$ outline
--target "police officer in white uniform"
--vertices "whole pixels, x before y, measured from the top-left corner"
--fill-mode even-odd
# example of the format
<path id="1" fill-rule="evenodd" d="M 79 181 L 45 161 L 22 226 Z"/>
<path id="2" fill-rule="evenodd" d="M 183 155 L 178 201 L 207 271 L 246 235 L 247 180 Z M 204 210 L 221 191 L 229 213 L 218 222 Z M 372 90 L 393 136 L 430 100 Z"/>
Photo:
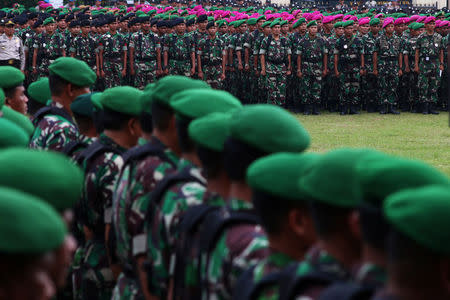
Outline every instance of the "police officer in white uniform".
<path id="1" fill-rule="evenodd" d="M 15 67 L 23 71 L 25 67 L 25 56 L 24 47 L 21 39 L 14 35 L 14 23 L 10 20 L 5 23 L 5 33 L 0 36 L 0 66 L 10 65 Z"/>

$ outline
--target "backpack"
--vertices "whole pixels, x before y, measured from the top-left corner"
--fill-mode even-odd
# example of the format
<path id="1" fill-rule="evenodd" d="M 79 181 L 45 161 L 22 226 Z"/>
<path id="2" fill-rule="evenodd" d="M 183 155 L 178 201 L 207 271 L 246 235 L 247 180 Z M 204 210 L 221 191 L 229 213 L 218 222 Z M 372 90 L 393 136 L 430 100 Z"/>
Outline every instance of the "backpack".
<path id="1" fill-rule="evenodd" d="M 336 299 L 343 300 L 367 300 L 372 299 L 373 295 L 375 294 L 376 288 L 373 286 L 362 285 L 357 283 L 351 282 L 346 283 L 337 283 L 332 285 L 323 291 L 320 295 L 318 300 L 332 300 Z"/>
<path id="2" fill-rule="evenodd" d="M 32 123 L 36 128 L 38 124 L 45 116 L 50 115 L 55 115 L 60 116 L 64 118 L 68 121 L 75 126 L 76 126 L 76 124 L 71 115 L 65 110 L 61 108 L 57 107 L 49 106 L 45 106 L 37 111 L 33 116 L 33 120 Z"/>

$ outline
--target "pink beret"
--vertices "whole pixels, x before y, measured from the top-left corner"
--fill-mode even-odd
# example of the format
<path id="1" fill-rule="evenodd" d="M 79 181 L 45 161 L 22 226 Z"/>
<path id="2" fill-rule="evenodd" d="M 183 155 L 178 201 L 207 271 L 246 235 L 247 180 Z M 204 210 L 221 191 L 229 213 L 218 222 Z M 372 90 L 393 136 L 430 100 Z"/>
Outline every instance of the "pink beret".
<path id="1" fill-rule="evenodd" d="M 424 24 L 431 23 L 429 22 L 433 22 L 437 19 L 433 16 L 428 16 L 430 17 L 426 17 L 425 21 L 424 19 Z"/>
<path id="2" fill-rule="evenodd" d="M 314 14 L 311 19 L 312 20 L 321 20 L 322 19 L 322 15 L 320 14 Z"/>
<path id="3" fill-rule="evenodd" d="M 345 16 L 342 14 L 338 14 L 334 16 L 335 19 L 342 18 Z"/>
<path id="4" fill-rule="evenodd" d="M 343 18 L 344 21 L 349 19 L 351 16 L 352 15 L 345 15 Z"/>
<path id="5" fill-rule="evenodd" d="M 394 25 L 396 25 L 404 24 L 404 19 L 402 18 L 397 18 L 396 20 L 395 18 Z"/>
<path id="6" fill-rule="evenodd" d="M 385 19 L 383 23 L 382 28 L 384 28 L 390 24 L 394 24 L 394 19 L 391 17 L 389 17 Z"/>
<path id="7" fill-rule="evenodd" d="M 334 19 L 334 17 L 332 16 L 325 16 L 323 19 L 323 24 L 325 24 L 333 21 Z"/>
<path id="8" fill-rule="evenodd" d="M 370 21 L 371 20 L 367 17 L 363 17 L 365 18 L 361 18 L 358 22 L 360 26 L 366 24 L 368 24 Z"/>
<path id="9" fill-rule="evenodd" d="M 352 20 L 356 22 L 358 21 L 358 18 L 355 16 L 350 16 L 349 20 Z"/>
<path id="10" fill-rule="evenodd" d="M 442 27 L 441 26 L 441 21 L 440 20 L 436 20 L 436 28 Z"/>
<path id="11" fill-rule="evenodd" d="M 375 18 L 385 17 L 384 16 L 384 14 L 380 13 L 376 15 L 375 14 Z"/>
<path id="12" fill-rule="evenodd" d="M 427 18 L 424 16 L 419 16 L 416 21 L 417 22 L 422 22 Z"/>
<path id="13" fill-rule="evenodd" d="M 441 23 L 441 27 L 449 26 L 450 25 L 450 21 L 444 20 L 445 21 L 441 21 L 440 25 Z"/>
<path id="14" fill-rule="evenodd" d="M 410 21 L 415 21 L 421 16 L 417 15 L 413 15 L 410 17 Z"/>

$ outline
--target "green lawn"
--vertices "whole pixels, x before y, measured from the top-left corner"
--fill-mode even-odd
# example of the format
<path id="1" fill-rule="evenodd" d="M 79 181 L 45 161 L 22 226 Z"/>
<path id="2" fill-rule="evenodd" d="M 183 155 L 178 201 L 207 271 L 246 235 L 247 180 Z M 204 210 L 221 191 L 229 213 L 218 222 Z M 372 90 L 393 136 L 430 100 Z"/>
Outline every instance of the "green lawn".
<path id="1" fill-rule="evenodd" d="M 309 116 L 297 115 L 298 118 L 311 134 L 312 140 L 310 151 L 322 152 L 341 147 L 368 147 L 377 149 L 384 152 L 404 157 L 424 160 L 450 175 L 450 139 L 449 114 L 441 112 L 439 116 L 404 113 L 397 115 L 365 114 L 349 116 L 341 116 L 337 114 L 323 114 L 319 116 Z"/>

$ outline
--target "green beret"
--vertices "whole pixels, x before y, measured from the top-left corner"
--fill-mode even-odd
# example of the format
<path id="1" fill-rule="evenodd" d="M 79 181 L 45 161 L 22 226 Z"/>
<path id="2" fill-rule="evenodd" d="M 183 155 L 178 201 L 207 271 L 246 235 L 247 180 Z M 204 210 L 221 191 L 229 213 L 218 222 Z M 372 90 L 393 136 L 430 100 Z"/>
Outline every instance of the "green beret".
<path id="1" fill-rule="evenodd" d="M 60 215 L 48 204 L 33 196 L 10 188 L 2 187 L 0 190 L 2 201 L 0 201 L 0 238 L 0 250 L 2 253 L 15 254 L 40 254 L 54 250 L 60 247 L 63 243 L 67 233 L 66 227 Z"/>
<path id="2" fill-rule="evenodd" d="M 278 20 L 273 21 L 270 25 L 270 29 L 271 28 L 277 25 L 280 25 L 280 21 Z"/>
<path id="3" fill-rule="evenodd" d="M 154 86 L 155 88 L 156 83 L 149 83 L 145 88 L 141 96 L 140 102 L 141 100 L 143 112 L 150 113 L 151 113 L 152 105 L 152 103 L 154 99 L 153 95 L 154 91 Z"/>
<path id="4" fill-rule="evenodd" d="M 94 71 L 83 61 L 70 57 L 60 57 L 53 62 L 49 67 L 50 74 L 54 74 L 75 85 L 82 87 L 86 87 L 90 86 L 95 83 L 96 79 L 96 75 Z"/>
<path id="5" fill-rule="evenodd" d="M 411 29 L 413 30 L 417 30 L 424 27 L 424 24 L 422 23 L 414 22 L 416 23 L 412 23 Z"/>
<path id="6" fill-rule="evenodd" d="M 235 21 L 233 25 L 236 29 L 237 28 L 242 25 L 245 21 L 246 20 L 238 20 L 240 21 Z"/>
<path id="7" fill-rule="evenodd" d="M 277 153 L 272 155 L 266 156 L 257 160 L 251 164 L 247 171 L 247 182 L 251 188 L 267 193 L 275 197 L 279 197 L 283 199 L 302 202 L 308 200 L 308 196 L 300 189 L 298 182 L 320 156 L 314 153 Z"/>
<path id="8" fill-rule="evenodd" d="M 257 22 L 261 20 L 261 19 L 265 19 L 265 15 L 262 15 L 257 18 Z"/>
<path id="9" fill-rule="evenodd" d="M 354 21 L 353 20 L 349 20 L 343 23 L 343 27 L 346 28 L 346 27 L 354 25 Z"/>
<path id="10" fill-rule="evenodd" d="M 249 25 L 256 25 L 257 21 L 257 19 L 256 18 L 252 18 L 248 20 L 247 23 Z"/>
<path id="11" fill-rule="evenodd" d="M 288 24 L 288 21 L 286 20 L 284 20 L 280 22 L 281 27 L 282 26 Z"/>
<path id="12" fill-rule="evenodd" d="M 336 207 L 348 207 L 353 208 L 358 205 L 361 197 L 361 192 L 358 180 L 358 174 L 356 170 L 356 166 L 358 161 L 371 152 L 371 150 L 365 149 L 353 149 L 343 148 L 326 153 L 318 160 L 310 170 L 300 181 L 300 187 L 316 201 L 323 202 Z M 327 183 L 324 189 L 325 182 Z"/>
<path id="13" fill-rule="evenodd" d="M 0 88 L 0 109 L 2 109 L 5 103 L 5 96 L 4 92 L 2 88 Z"/>
<path id="14" fill-rule="evenodd" d="M 45 105 L 50 98 L 51 100 L 51 93 L 49 85 L 49 79 L 45 77 L 44 77 L 30 84 L 27 90 L 27 92 L 30 98 L 31 98 L 37 102 Z"/>
<path id="15" fill-rule="evenodd" d="M 18 69 L 14 67 L 8 66 L 0 66 L 0 87 L 4 89 L 8 88 L 12 88 L 17 86 L 22 85 L 25 78 L 24 74 Z"/>
<path id="16" fill-rule="evenodd" d="M 0 186 L 8 187 L 16 189 L 39 198 L 48 203 L 57 210 L 61 212 L 72 207 L 78 201 L 81 196 L 84 182 L 84 175 L 80 168 L 74 164 L 65 156 L 59 153 L 16 148 L 4 150 L 0 154 Z"/>
<path id="17" fill-rule="evenodd" d="M 100 100 L 101 98 L 102 93 L 100 92 L 95 92 L 97 93 L 93 93 L 91 97 L 91 101 L 93 105 L 93 110 L 95 111 L 99 111 L 103 110 L 103 107 Z"/>
<path id="18" fill-rule="evenodd" d="M 384 207 L 384 212 L 387 219 L 395 229 L 404 234 L 422 246 L 436 253 L 448 256 L 450 255 L 450 242 L 448 238 L 450 235 L 450 186 L 433 185 L 415 189 L 410 189 L 401 191 L 392 195 L 387 198 Z"/>
<path id="19" fill-rule="evenodd" d="M 32 135 L 34 131 L 34 127 L 32 123 L 29 118 L 22 114 L 6 106 L 3 106 L 2 111 L 2 117 L 14 123 L 20 127 L 30 136 Z"/>
<path id="20" fill-rule="evenodd" d="M 334 28 L 343 27 L 343 22 L 336 22 L 333 26 Z"/>
<path id="21" fill-rule="evenodd" d="M 267 21 L 262 24 L 262 28 L 264 28 L 268 26 L 271 26 L 269 25 L 273 22 L 269 21 Z"/>
<path id="22" fill-rule="evenodd" d="M 107 89 L 101 94 L 100 99 L 101 106 L 105 109 L 107 109 L 128 115 L 139 116 L 142 112 L 142 105 L 141 98 L 142 92 L 138 89 L 128 86 L 120 86 Z"/>
<path id="23" fill-rule="evenodd" d="M 236 139 L 267 153 L 284 152 L 301 152 L 308 148 L 310 141 L 310 137 L 308 133 L 296 118 L 287 111 L 274 105 L 266 104 L 261 104 L 257 105 L 247 105 L 242 109 L 234 113 L 232 117 L 231 136 Z"/>
<path id="24" fill-rule="evenodd" d="M 170 106 L 170 100 L 173 95 L 179 92 L 189 89 L 212 89 L 205 81 L 192 79 L 184 76 L 172 75 L 174 76 L 167 76 L 157 81 L 154 87 L 154 91 L 153 96 L 155 101 Z"/>
<path id="25" fill-rule="evenodd" d="M 29 142 L 29 135 L 22 128 L 10 121 L 4 118 L 0 118 L 0 149 L 3 149 L 11 147 L 27 147 Z"/>
<path id="26" fill-rule="evenodd" d="M 306 19 L 304 18 L 300 18 L 294 23 L 293 28 L 294 29 L 300 26 L 301 24 L 306 23 Z"/>
<path id="27" fill-rule="evenodd" d="M 52 17 L 48 17 L 50 18 L 46 18 L 43 23 L 44 26 L 49 24 L 56 23 L 55 19 Z"/>
<path id="28" fill-rule="evenodd" d="M 72 112 L 74 113 L 82 116 L 91 118 L 93 113 L 94 107 L 91 99 L 93 94 L 92 93 L 88 93 L 79 96 L 74 100 L 70 106 Z"/>
<path id="29" fill-rule="evenodd" d="M 360 160 L 356 168 L 362 192 L 362 199 L 366 202 L 379 206 L 382 204 L 385 198 L 394 193 L 403 189 L 414 188 L 420 187 L 425 185 L 440 184 L 450 184 L 450 179 L 445 175 L 433 167 L 421 161 L 410 160 L 383 155 L 373 156 L 370 155 Z"/>
<path id="30" fill-rule="evenodd" d="M 226 139 L 230 134 L 231 114 L 227 113 L 216 112 L 207 115 L 203 117 L 197 119 L 191 122 L 188 129 L 189 135 L 191 139 L 201 146 L 214 151 L 222 152 L 224 148 L 224 143 Z"/>
<path id="31" fill-rule="evenodd" d="M 381 22 L 379 18 L 374 18 L 370 20 L 369 25 L 372 26 L 379 25 Z"/>
<path id="32" fill-rule="evenodd" d="M 307 28 L 309 28 L 311 26 L 317 26 L 317 22 L 314 20 L 312 21 L 311 21 L 307 24 Z"/>
<path id="33" fill-rule="evenodd" d="M 194 90 L 183 91 L 171 96 L 170 103 L 176 114 L 177 115 L 193 119 L 199 118 L 208 114 L 215 112 L 227 112 L 234 109 L 241 108 L 242 104 L 239 100 L 229 93 L 224 91 L 209 89 L 192 89 Z"/>

